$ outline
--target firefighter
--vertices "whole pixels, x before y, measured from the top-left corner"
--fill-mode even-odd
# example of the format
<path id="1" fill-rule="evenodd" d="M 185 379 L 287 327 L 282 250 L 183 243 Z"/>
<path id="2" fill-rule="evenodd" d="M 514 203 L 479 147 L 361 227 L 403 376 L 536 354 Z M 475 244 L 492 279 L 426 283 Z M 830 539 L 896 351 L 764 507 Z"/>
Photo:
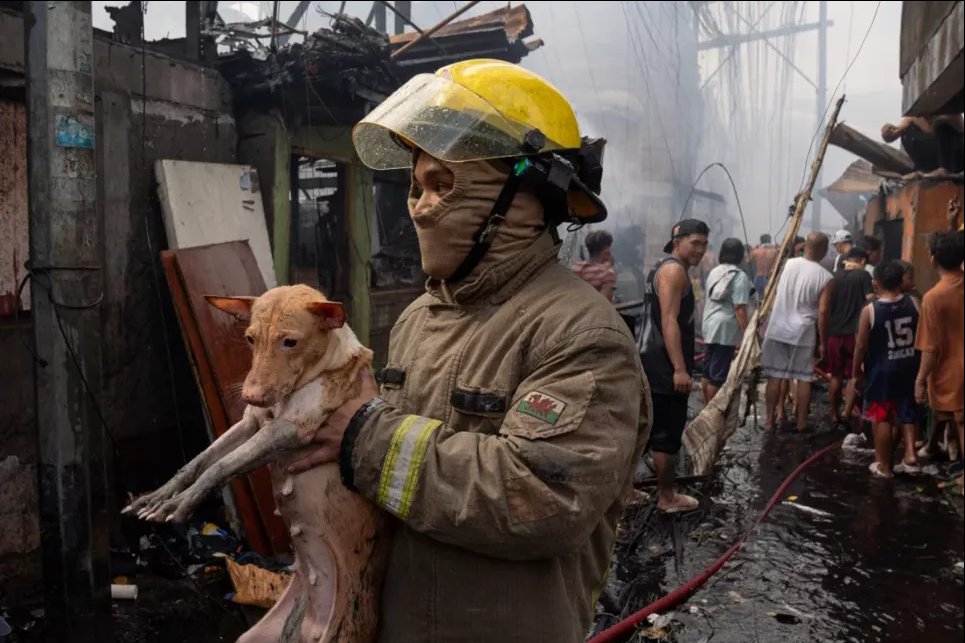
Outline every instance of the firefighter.
<path id="1" fill-rule="evenodd" d="M 353 129 L 353 139 L 361 161 L 375 170 L 412 168 L 409 211 L 418 235 L 423 269 L 429 277 L 426 292 L 403 312 L 392 329 L 387 367 L 380 373 L 380 388 L 364 377 L 359 397 L 338 409 L 316 435 L 317 448 L 294 468 L 339 461 L 345 483 L 397 518 L 382 598 L 381 642 L 516 641 L 558 643 L 583 642 L 607 575 L 617 522 L 649 433 L 650 395 L 631 333 L 613 307 L 558 261 L 557 225 L 603 221 L 607 211 L 597 195 L 602 171 L 602 142 L 582 138 L 572 107 L 554 86 L 523 68 L 501 61 L 471 60 L 412 78 Z"/>

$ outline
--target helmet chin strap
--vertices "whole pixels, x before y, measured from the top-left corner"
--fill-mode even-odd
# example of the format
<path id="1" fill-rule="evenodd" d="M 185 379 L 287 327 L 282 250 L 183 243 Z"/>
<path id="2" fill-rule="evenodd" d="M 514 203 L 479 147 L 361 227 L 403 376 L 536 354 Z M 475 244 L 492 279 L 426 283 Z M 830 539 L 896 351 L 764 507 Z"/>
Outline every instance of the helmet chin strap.
<path id="1" fill-rule="evenodd" d="M 529 165 L 528 159 L 523 159 L 514 166 L 507 179 L 488 216 L 473 236 L 474 244 L 465 258 L 450 277 L 444 280 L 449 283 L 455 283 L 463 280 L 476 268 L 491 246 L 496 232 L 499 226 L 504 220 L 522 182 L 522 177 Z"/>

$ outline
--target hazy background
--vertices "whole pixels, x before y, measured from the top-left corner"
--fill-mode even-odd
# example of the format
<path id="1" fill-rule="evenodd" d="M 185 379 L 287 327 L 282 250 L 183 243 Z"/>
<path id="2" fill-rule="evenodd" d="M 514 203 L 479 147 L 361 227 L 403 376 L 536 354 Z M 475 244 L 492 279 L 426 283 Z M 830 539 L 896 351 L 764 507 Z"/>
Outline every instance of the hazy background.
<path id="1" fill-rule="evenodd" d="M 774 51 L 779 50 L 813 81 L 817 80 L 817 31 L 770 39 L 773 49 L 761 42 L 698 52 L 695 43 L 720 33 L 747 32 L 753 23 L 759 31 L 818 20 L 818 2 L 708 2 L 703 24 L 695 25 L 693 3 L 683 2 L 536 2 L 526 3 L 532 15 L 536 36 L 546 43 L 521 63 L 554 83 L 572 101 L 585 133 L 608 138 L 603 195 L 611 210 L 608 228 L 634 223 L 660 235 L 676 219 L 697 173 L 710 162 L 721 161 L 731 170 L 738 190 L 752 244 L 762 232 L 778 232 L 807 169 L 809 147 L 817 129 L 815 89 Z M 835 23 L 828 31 L 828 100 L 836 85 L 849 96 L 841 117 L 866 134 L 876 135 L 882 123 L 900 118 L 901 89 L 898 66 L 901 2 L 829 2 L 828 17 Z M 145 32 L 149 39 L 184 36 L 184 2 L 149 2 Z M 723 172 L 714 167 L 700 181 L 698 188 L 719 193 L 726 201 L 723 217 L 736 217 L 735 198 Z M 449 2 L 413 2 L 413 21 L 426 29 L 463 3 Z M 832 147 L 826 158 L 823 185 L 832 183 L 856 157 Z M 317 10 L 336 12 L 341 2 L 315 2 L 299 26 L 312 31 L 329 23 Z M 94 2 L 94 25 L 108 30 L 113 26 L 103 7 L 123 2 Z M 823 202 L 823 228 L 831 232 L 844 223 L 827 201 Z M 372 2 L 348 2 L 346 11 L 366 18 Z M 482 2 L 467 15 L 493 11 L 506 2 Z M 230 21 L 227 5 L 256 11 L 259 3 L 222 3 L 222 15 Z M 280 16 L 287 19 L 297 2 L 281 2 Z M 853 65 L 845 80 L 842 75 L 853 58 Z M 739 222 L 731 232 L 743 237 Z"/>

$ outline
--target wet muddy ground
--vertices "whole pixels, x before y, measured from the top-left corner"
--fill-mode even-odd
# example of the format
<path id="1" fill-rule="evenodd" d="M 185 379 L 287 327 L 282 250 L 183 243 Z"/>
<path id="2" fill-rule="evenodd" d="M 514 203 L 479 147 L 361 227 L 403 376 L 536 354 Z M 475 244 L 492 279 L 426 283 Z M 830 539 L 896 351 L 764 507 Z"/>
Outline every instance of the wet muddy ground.
<path id="1" fill-rule="evenodd" d="M 965 635 L 963 623 L 963 501 L 955 492 L 938 490 L 936 478 L 873 479 L 868 473 L 871 453 L 836 450 L 806 470 L 744 546 L 719 573 L 674 612 L 668 622 L 650 633 L 670 642 L 834 642 L 919 641 L 959 643 Z M 819 425 L 817 433 L 801 436 L 791 433 L 767 434 L 748 423 L 730 440 L 715 472 L 706 482 L 685 487 L 702 500 L 700 510 L 671 520 L 656 514 L 652 502 L 627 511 L 608 588 L 608 611 L 597 621 L 600 628 L 641 608 L 674 589 L 715 561 L 753 522 L 786 475 L 815 451 L 842 438 Z M 231 584 L 218 574 L 193 582 L 145 575 L 136 578 L 141 590 L 138 601 L 113 604 L 115 641 L 146 643 L 232 641 L 259 618 L 261 610 L 239 607 L 223 599 Z M 10 641 L 24 643 L 43 640 L 43 619 L 32 616 L 39 604 L 3 612 L 11 624 L 29 629 L 15 633 Z M 824 391 L 815 394 L 814 418 L 826 415 Z M 647 640 L 640 631 L 634 641 Z"/>
<path id="2" fill-rule="evenodd" d="M 961 642 L 965 633 L 963 622 L 963 502 L 957 491 L 939 491 L 936 478 L 921 477 L 884 480 L 870 477 L 871 452 L 836 450 L 807 469 L 735 557 L 684 604 L 676 608 L 670 623 L 648 633 L 675 642 L 819 641 L 836 642 L 901 641 Z M 634 612 L 684 583 L 717 559 L 750 526 L 786 476 L 811 454 L 843 437 L 819 425 L 815 433 L 803 436 L 787 432 L 768 434 L 747 424 L 731 439 L 714 475 L 704 484 L 687 487 L 701 499 L 701 509 L 671 520 L 657 514 L 651 502 L 626 514 L 609 589 L 611 611 L 621 613 L 600 616 L 598 627 Z M 812 417 L 824 417 L 823 392 L 816 391 Z M 641 631 L 636 640 L 647 640 Z"/>

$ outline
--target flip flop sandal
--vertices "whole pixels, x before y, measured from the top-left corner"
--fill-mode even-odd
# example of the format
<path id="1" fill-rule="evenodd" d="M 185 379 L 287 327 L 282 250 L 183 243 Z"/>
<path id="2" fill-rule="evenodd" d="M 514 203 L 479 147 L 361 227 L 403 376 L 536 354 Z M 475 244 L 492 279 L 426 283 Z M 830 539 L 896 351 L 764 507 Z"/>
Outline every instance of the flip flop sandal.
<path id="1" fill-rule="evenodd" d="M 683 502 L 665 510 L 658 507 L 658 511 L 664 514 L 669 515 L 689 512 L 695 510 L 699 507 L 699 500 L 685 494 L 677 494 L 677 500 L 683 499 Z"/>
<path id="2" fill-rule="evenodd" d="M 921 466 L 908 464 L 903 461 L 893 467 L 893 472 L 898 474 L 913 475 L 917 475 L 921 473 Z"/>
<path id="3" fill-rule="evenodd" d="M 869 470 L 871 474 L 877 477 L 885 479 L 891 479 L 894 475 L 887 475 L 881 470 L 880 465 L 876 460 L 869 465 Z"/>

